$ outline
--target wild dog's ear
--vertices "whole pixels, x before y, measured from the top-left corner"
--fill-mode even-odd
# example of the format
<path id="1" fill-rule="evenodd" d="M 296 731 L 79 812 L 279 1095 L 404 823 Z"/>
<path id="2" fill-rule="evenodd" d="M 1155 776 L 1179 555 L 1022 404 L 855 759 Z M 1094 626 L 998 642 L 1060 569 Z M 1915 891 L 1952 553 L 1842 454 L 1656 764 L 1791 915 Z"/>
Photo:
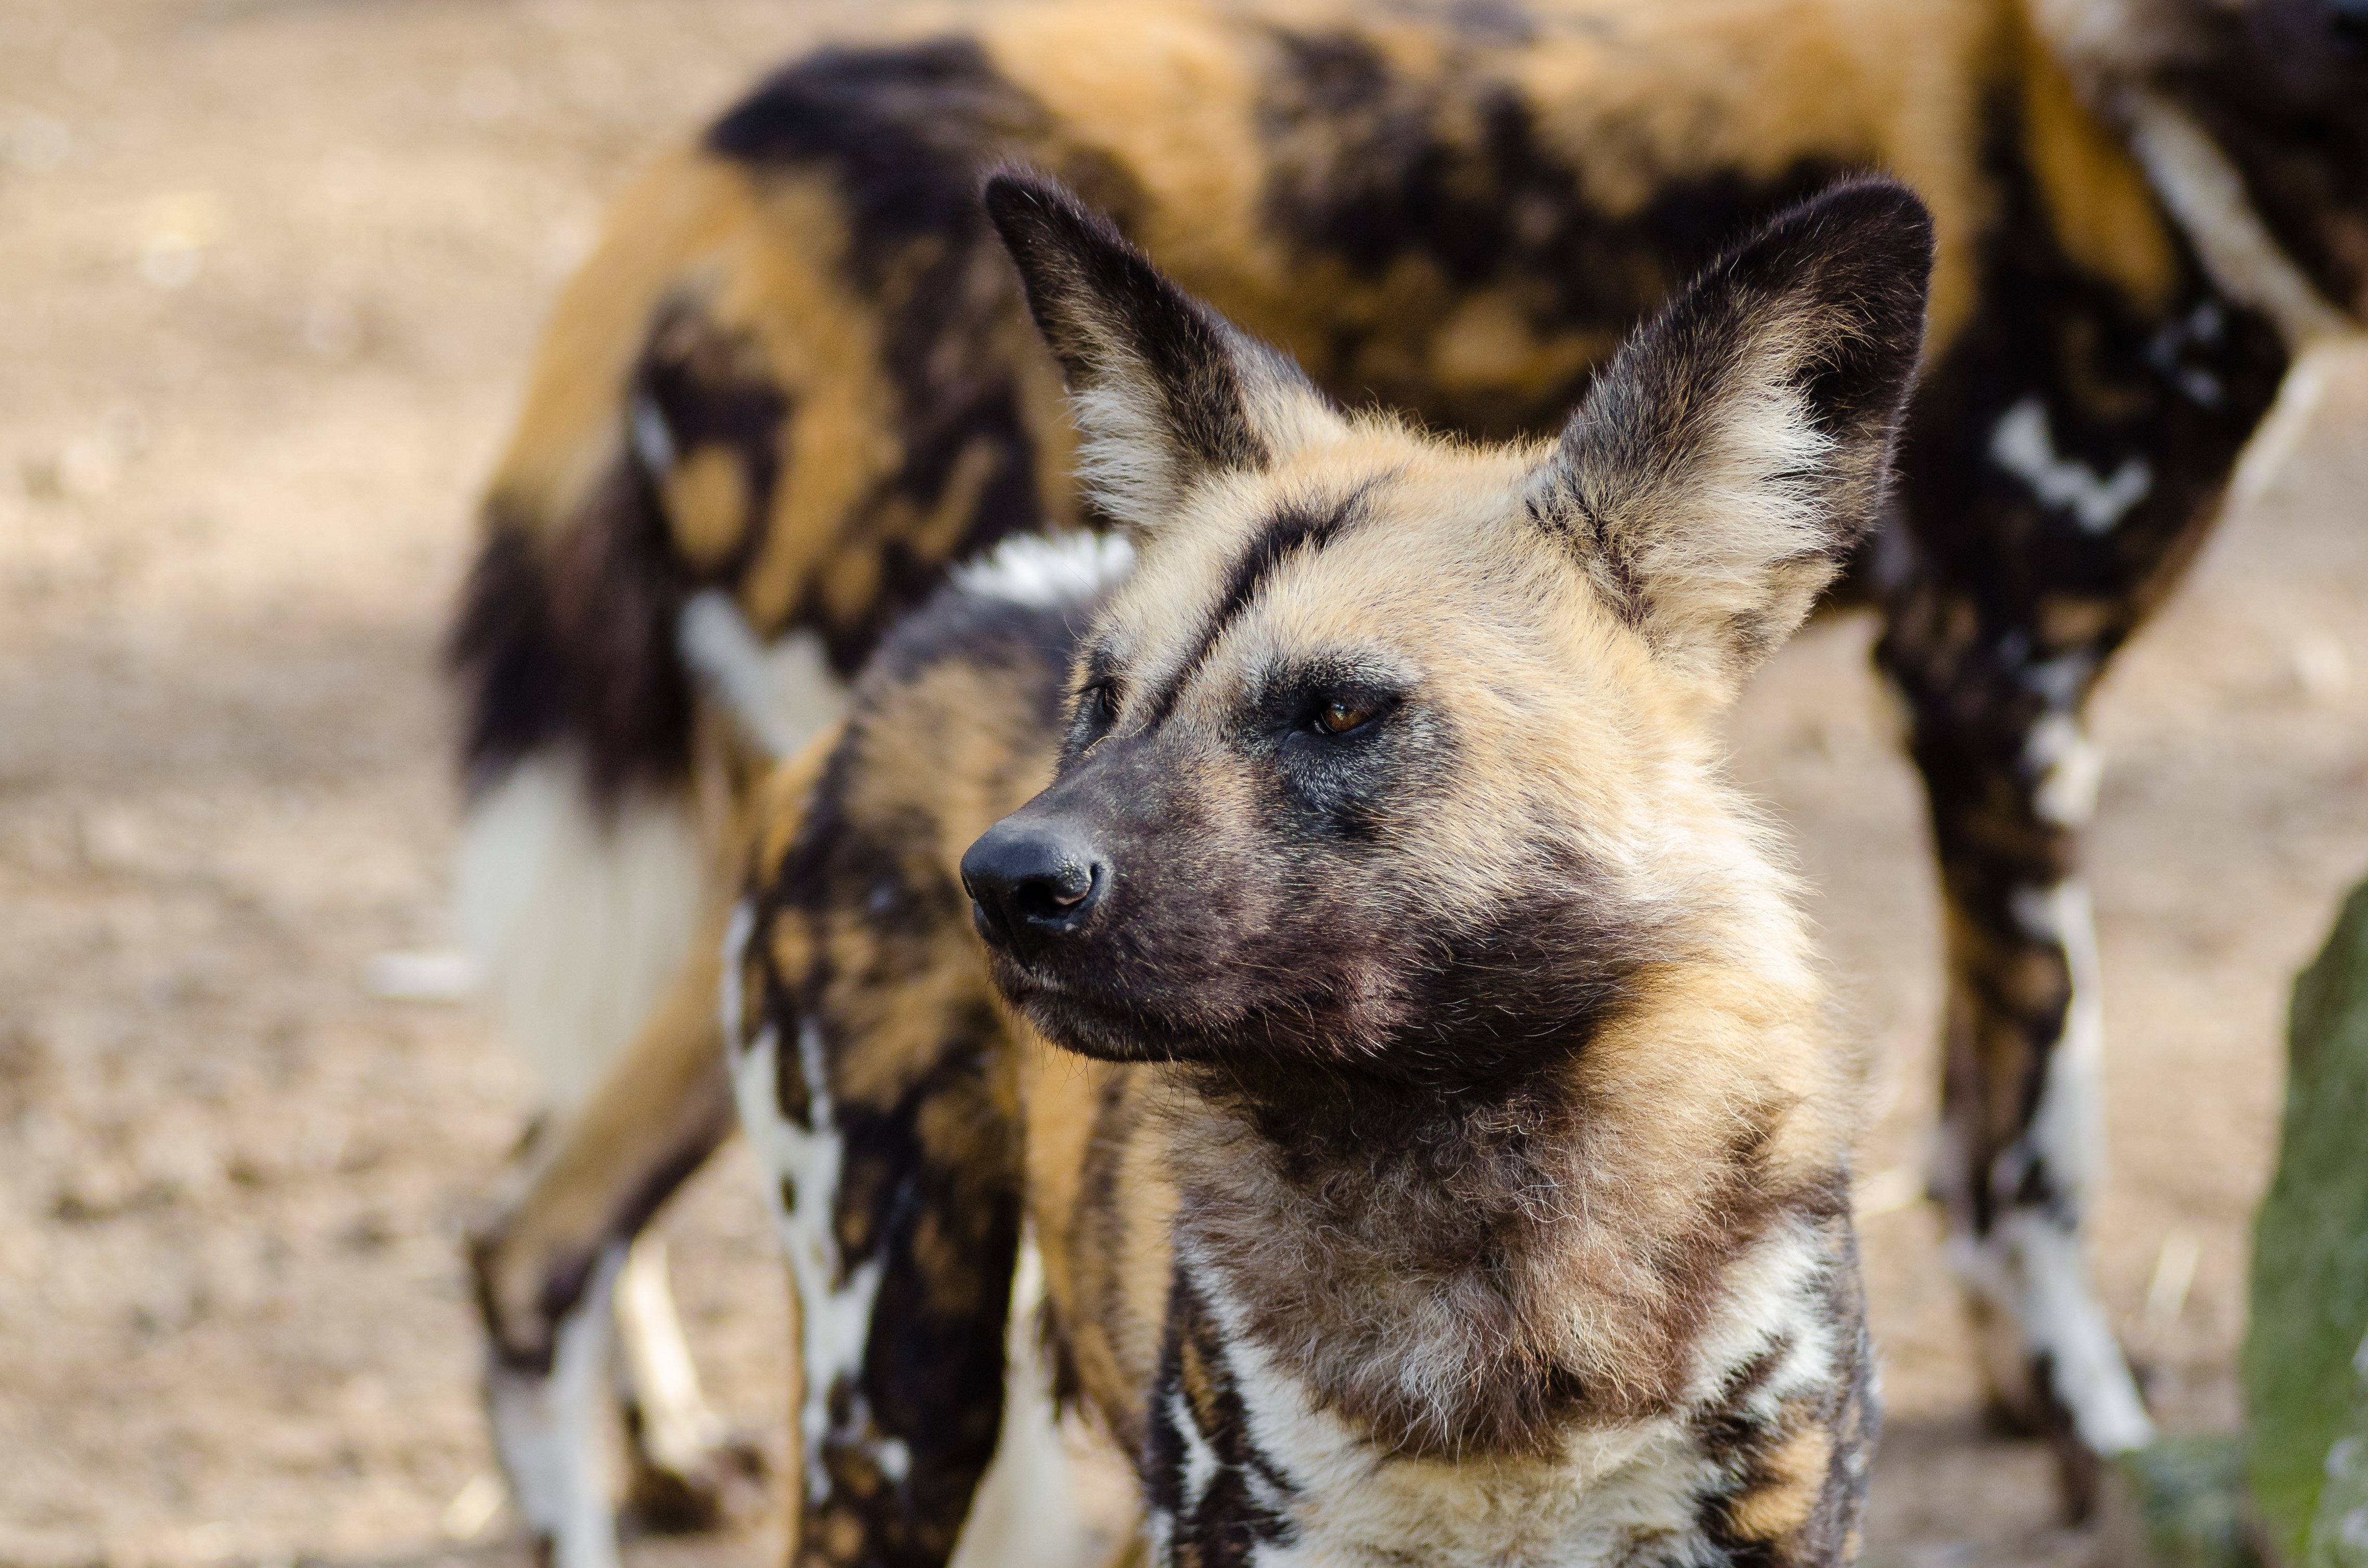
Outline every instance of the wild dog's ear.
<path id="1" fill-rule="evenodd" d="M 1330 417 L 1329 407 L 1289 358 L 1249 337 L 1173 284 L 1105 220 L 1055 183 L 1031 176 L 1003 172 L 987 180 L 985 204 L 1020 274 L 1034 319 L 1064 369 L 1079 433 L 1081 477 L 1091 498 L 1112 517 L 1139 530 L 1156 528 L 1197 482 L 1227 470 L 1261 471 Z"/>
<path id="2" fill-rule="evenodd" d="M 1531 508 L 1542 522 L 1570 538 L 1600 592 L 1667 661 L 1732 692 L 1745 675 L 1795 629 L 1873 520 L 1888 481 L 1892 447 L 1918 358 L 1933 243 L 1930 215 L 1907 187 L 1885 178 L 1845 183 L 1788 211 L 1713 266 L 1629 341 L 1595 381 L 1535 482 Z"/>

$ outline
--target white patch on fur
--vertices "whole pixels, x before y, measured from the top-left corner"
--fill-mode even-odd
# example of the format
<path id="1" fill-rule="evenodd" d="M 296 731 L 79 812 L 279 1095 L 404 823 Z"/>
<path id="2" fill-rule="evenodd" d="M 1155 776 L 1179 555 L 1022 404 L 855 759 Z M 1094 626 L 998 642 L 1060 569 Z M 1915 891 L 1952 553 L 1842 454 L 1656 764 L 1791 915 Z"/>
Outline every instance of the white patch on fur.
<path id="1" fill-rule="evenodd" d="M 883 1477 L 893 1485 L 901 1484 L 910 1472 L 911 1456 L 909 1446 L 901 1438 L 885 1437 L 874 1447 L 874 1457 Z"/>
<path id="2" fill-rule="evenodd" d="M 2304 349 L 2288 369 L 2270 411 L 2256 427 L 2241 453 L 2230 491 L 2232 500 L 2246 505 L 2266 493 L 2301 442 L 2326 392 L 2331 358 L 2340 350 L 2322 343 Z"/>
<path id="3" fill-rule="evenodd" d="M 1041 1256 L 1031 1234 L 1024 1240 L 1014 1274 L 1007 1330 L 1005 1403 L 995 1456 L 976 1492 L 949 1568 L 1083 1568 L 1089 1541 L 1075 1506 L 1067 1452 L 1052 1396 L 1052 1378 L 1038 1332 L 1044 1290 Z"/>
<path id="4" fill-rule="evenodd" d="M 2272 319 L 2290 350 L 2298 353 L 2312 343 L 2361 332 L 2360 325 L 2319 294 L 2304 271 L 2283 251 L 2250 203 L 2241 173 L 2202 127 L 2167 97 L 2134 86 L 2123 93 L 2121 105 L 2130 126 L 2134 151 L 2214 283 L 2228 297 Z"/>
<path id="5" fill-rule="evenodd" d="M 2124 77 L 2159 63 L 2179 44 L 2174 29 L 2165 26 L 2160 0 L 2032 0 L 2030 8 L 2034 24 L 2055 55 L 2089 82 L 2110 75 Z"/>
<path id="6" fill-rule="evenodd" d="M 746 950 L 754 932 L 756 910 L 753 899 L 743 898 L 735 903 L 728 917 L 722 949 L 724 956 L 719 983 L 719 1022 L 727 1054 L 736 1057 L 743 1043 L 750 1039 L 745 1014 L 744 977 Z"/>
<path id="7" fill-rule="evenodd" d="M 697 922 L 705 878 L 702 842 L 688 800 L 645 793 L 627 797 L 605 823 L 586 797 L 581 767 L 568 755 L 546 751 L 523 759 L 469 804 L 456 869 L 456 923 L 501 1012 L 507 1038 L 538 1074 L 546 1107 L 564 1114 L 579 1105 L 645 1021 L 683 960 Z"/>
<path id="8" fill-rule="evenodd" d="M 2225 401 L 2226 388 L 2215 370 L 2185 363 L 2184 355 L 2192 346 L 2209 349 L 2226 339 L 2227 328 L 2226 312 L 2216 299 L 2207 299 L 2189 312 L 2164 324 L 2148 345 L 2147 360 L 2185 396 L 2201 406 L 2216 408 Z"/>
<path id="9" fill-rule="evenodd" d="M 2103 770 L 2103 750 L 2089 738 L 2077 714 L 2052 709 L 2040 716 L 2027 735 L 2022 756 L 2023 768 L 2036 778 L 2032 806 L 2039 818 L 2059 827 L 2073 828 L 2087 823 L 2094 814 Z"/>
<path id="10" fill-rule="evenodd" d="M 2084 1445 L 2107 1456 L 2137 1449 L 2153 1442 L 2155 1432 L 2101 1305 L 2095 1297 L 2080 1235 L 2032 1210 L 2003 1215 L 1983 1244 L 1957 1237 L 1949 1244 L 1952 1259 L 1962 1275 L 2021 1327 L 2023 1356 L 2047 1355 L 2054 1392 L 2072 1414 L 2075 1429 Z"/>
<path id="11" fill-rule="evenodd" d="M 2021 931 L 2034 941 L 2057 945 L 2065 954 L 2072 990 L 2061 1034 L 2050 1056 L 2045 1082 L 2022 1143 L 2004 1156 L 1991 1175 L 1994 1193 L 2002 1208 L 2010 1204 L 2029 1160 L 2044 1161 L 2053 1188 L 2078 1212 L 2084 1210 L 2089 1186 L 2102 1168 L 2101 1069 L 2104 1031 L 2093 914 L 2086 887 L 2075 878 L 2045 889 L 2016 889 L 2009 897 L 2009 912 Z"/>
<path id="12" fill-rule="evenodd" d="M 836 720 L 843 708 L 846 687 L 830 668 L 821 640 L 812 631 L 793 631 L 768 643 L 758 641 L 729 593 L 711 588 L 693 597 L 684 607 L 677 631 L 681 655 L 747 734 L 776 759 L 792 756 L 814 735 Z"/>
<path id="13" fill-rule="evenodd" d="M 820 1032 L 810 1020 L 799 1030 L 799 1060 L 809 1098 L 811 1127 L 801 1127 L 781 1113 L 776 1100 L 775 1060 L 781 1046 L 778 1031 L 768 1027 L 737 1062 L 734 1083 L 743 1127 L 764 1170 L 773 1176 L 767 1189 L 799 1293 L 803 1328 L 803 1392 L 800 1423 L 808 1497 L 818 1501 L 829 1488 L 820 1452 L 830 1434 L 830 1395 L 836 1383 L 859 1380 L 875 1299 L 884 1262 L 877 1256 L 848 1271 L 839 1254 L 833 1220 L 844 1149 L 834 1121 Z M 787 1177 L 797 1196 L 794 1210 L 782 1205 L 781 1178 Z M 860 1395 L 849 1414 L 859 1428 L 869 1416 Z M 726 972 L 738 967 L 742 954 L 737 947 L 725 951 Z"/>
<path id="14" fill-rule="evenodd" d="M 1748 1416 L 1759 1421 L 1774 1421 L 1786 1400 L 1833 1382 L 1849 1346 L 1839 1343 L 1826 1294 L 1826 1253 L 1820 1237 L 1804 1223 L 1779 1224 L 1726 1268 L 1721 1301 L 1695 1338 L 1693 1369 L 1687 1393 L 1688 1403 L 1700 1407 L 1714 1403 L 1734 1374 L 1780 1341 L 1789 1344 L 1783 1361 L 1768 1374 L 1742 1408 Z"/>
<path id="15" fill-rule="evenodd" d="M 1167 1396 L 1168 1416 L 1183 1445 L 1184 1470 L 1181 1492 L 1186 1511 L 1198 1510 L 1211 1483 L 1214 1480 L 1219 1467 L 1215 1453 L 1198 1426 L 1191 1409 L 1180 1390 L 1171 1390 Z"/>
<path id="16" fill-rule="evenodd" d="M 1171 1562 L 1175 1520 L 1173 1515 L 1165 1509 L 1154 1508 L 1148 1511 L 1143 1524 L 1143 1532 L 1148 1562 L 1161 1568 Z"/>
<path id="17" fill-rule="evenodd" d="M 1261 1547 L 1251 1559 L 1262 1568 L 1308 1568 L 1421 1562 L 1443 1568 L 1492 1568 L 1506 1562 L 1551 1562 L 1580 1568 L 1643 1561 L 1706 1568 L 1723 1559 L 1698 1529 L 1699 1499 L 1723 1480 L 1679 1416 L 1607 1426 L 1569 1435 L 1561 1454 L 1546 1460 L 1463 1460 L 1383 1459 L 1367 1437 L 1314 1402 L 1247 1335 L 1241 1310 L 1204 1264 L 1195 1277 L 1222 1328 L 1225 1361 L 1246 1406 L 1249 1439 L 1297 1492 L 1295 1505 L 1281 1512 L 1297 1527 L 1293 1545 Z M 1172 1523 L 1154 1517 L 1155 1546 Z"/>
<path id="18" fill-rule="evenodd" d="M 2031 665 L 2021 677 L 2028 687 L 2041 695 L 2051 708 L 2068 710 L 2074 705 L 2084 685 L 2096 666 L 2093 655 L 2083 652 L 2077 652 Z"/>
<path id="19" fill-rule="evenodd" d="M 677 445 L 660 408 L 645 392 L 632 398 L 628 415 L 629 437 L 633 454 L 646 473 L 655 478 L 664 476 L 673 469 L 677 456 Z"/>
<path id="20" fill-rule="evenodd" d="M 616 1316 L 626 1380 L 642 1417 L 638 1439 L 643 1455 L 659 1470 L 676 1475 L 691 1476 L 726 1437 L 725 1422 L 706 1403 L 668 1287 L 664 1238 L 646 1232 L 633 1241 L 618 1286 Z"/>
<path id="21" fill-rule="evenodd" d="M 2035 394 L 2015 403 L 1996 425 L 1988 452 L 1993 463 L 2024 482 L 2045 506 L 2069 514 L 2084 531 L 2100 535 L 2110 532 L 2151 491 L 2152 471 L 2144 459 L 2131 456 L 2107 480 L 2083 462 L 2057 455 L 2045 407 Z"/>
<path id="22" fill-rule="evenodd" d="M 600 1444 L 608 1391 L 610 1304 L 626 1254 L 620 1245 L 604 1252 L 577 1303 L 557 1322 L 550 1375 L 538 1377 L 497 1365 L 489 1372 L 487 1394 L 495 1443 L 510 1483 L 515 1506 L 530 1533 L 552 1541 L 553 1568 L 618 1568 L 618 1550 Z"/>
<path id="23" fill-rule="evenodd" d="M 1986 1238 L 1952 1237 L 1948 1253 L 1960 1274 L 1991 1306 L 2015 1336 L 1984 1347 L 2003 1387 L 2022 1386 L 2032 1358 L 2048 1356 L 2054 1392 L 2070 1412 L 2079 1438 L 2100 1454 L 2124 1451 L 2151 1442 L 2154 1430 L 2092 1285 L 2077 1217 L 2085 1212 L 2089 1187 L 2102 1167 L 2101 1065 L 2103 1026 L 2092 913 L 2085 886 L 2071 880 L 2046 889 L 2018 889 L 2009 906 L 2018 926 L 2031 938 L 2062 948 L 2073 987 L 2062 1034 L 2051 1055 L 2038 1106 L 2024 1137 L 1998 1159 L 1988 1175 L 1999 1216 Z M 2062 1202 L 2056 1209 L 2016 1206 L 2015 1197 L 2035 1162 Z"/>
<path id="24" fill-rule="evenodd" d="M 1057 535 L 1023 535 L 1006 540 L 987 555 L 957 568 L 951 578 L 963 594 L 1041 608 L 1090 598 L 1122 581 L 1133 568 L 1133 546 L 1121 535 L 1077 532 Z"/>

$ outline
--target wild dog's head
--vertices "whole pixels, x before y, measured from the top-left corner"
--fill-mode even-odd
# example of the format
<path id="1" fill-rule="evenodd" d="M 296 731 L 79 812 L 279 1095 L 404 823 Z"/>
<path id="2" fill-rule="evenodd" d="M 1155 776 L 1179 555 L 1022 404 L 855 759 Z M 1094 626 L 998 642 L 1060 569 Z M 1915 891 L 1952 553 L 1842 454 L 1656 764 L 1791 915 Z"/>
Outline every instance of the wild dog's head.
<path id="1" fill-rule="evenodd" d="M 1918 200 L 1896 183 L 1865 179 L 1792 210 L 1713 267 L 1623 347 L 1554 443 L 1476 449 L 1331 406 L 1288 361 L 1184 295 L 1107 224 L 1053 185 L 1006 175 L 985 198 L 1070 386 L 1088 491 L 1136 539 L 1141 562 L 1081 642 L 1068 731 L 1053 785 L 973 845 L 962 865 L 1000 987 L 1052 1040 L 1104 1058 L 1353 1062 L 1430 1079 L 1501 1072 L 1578 1037 L 1638 981 L 1776 881 L 1717 781 L 1709 722 L 1752 667 L 1796 627 L 1874 513 L 1919 345 L 1931 226 Z"/>

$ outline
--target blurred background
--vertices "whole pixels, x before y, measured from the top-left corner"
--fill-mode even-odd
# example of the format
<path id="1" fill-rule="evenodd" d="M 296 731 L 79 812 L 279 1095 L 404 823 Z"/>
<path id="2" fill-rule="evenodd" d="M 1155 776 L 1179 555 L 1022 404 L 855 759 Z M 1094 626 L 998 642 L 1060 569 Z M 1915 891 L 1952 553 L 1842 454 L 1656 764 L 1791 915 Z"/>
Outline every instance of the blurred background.
<path id="1" fill-rule="evenodd" d="M 531 1099 L 480 1012 L 376 996 L 364 982 L 374 954 L 441 946 L 455 796 L 436 648 L 468 551 L 473 495 L 503 436 L 541 317 L 634 159 L 711 115 L 768 63 L 812 44 L 922 16 L 912 5 L 791 0 L 0 0 L 0 1565 L 521 1562 L 474 1402 L 479 1341 L 457 1246 Z M 2274 1137 L 2286 988 L 2368 856 L 2368 362 L 2343 364 L 2295 452 L 2217 534 L 2186 589 L 2112 675 L 2098 716 L 2110 757 L 2093 855 L 2106 977 L 2112 1174 L 2099 1212 L 2100 1284 L 2170 1431 L 2233 1429 L 2247 1234 Z M 2087 1537 L 2057 1527 L 2046 1454 L 1983 1429 L 1968 1340 L 1917 1190 L 1932 1112 L 1939 942 L 1919 802 L 1866 661 L 1871 622 L 1821 622 L 1763 676 L 1736 722 L 1737 771 L 1797 827 L 1828 950 L 1876 1059 L 1880 1120 L 1865 1154 L 1861 1212 L 1892 1419 L 1875 1476 L 1868 1561 L 1890 1568 L 2081 1562 Z M 786 1398 L 781 1268 L 738 1153 L 707 1174 L 667 1221 L 690 1338 L 721 1403 L 754 1432 L 777 1431 Z M 780 1545 L 762 1529 L 699 1542 L 635 1541 L 636 1564 L 772 1564 Z"/>

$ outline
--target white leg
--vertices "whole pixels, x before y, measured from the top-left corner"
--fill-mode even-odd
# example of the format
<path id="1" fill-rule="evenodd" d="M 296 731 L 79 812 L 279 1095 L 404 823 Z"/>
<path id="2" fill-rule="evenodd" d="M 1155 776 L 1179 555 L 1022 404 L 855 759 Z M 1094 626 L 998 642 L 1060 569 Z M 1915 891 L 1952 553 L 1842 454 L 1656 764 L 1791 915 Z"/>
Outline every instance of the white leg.
<path id="1" fill-rule="evenodd" d="M 2043 1392 L 2062 1403 L 2082 1445 L 2105 1456 L 2142 1447 L 2153 1440 L 2154 1429 L 2092 1284 L 2079 1223 L 2104 1163 L 2100 1079 L 2103 1030 L 2093 920 L 2087 891 L 2078 881 L 2019 893 L 2012 911 L 2017 923 L 2032 939 L 2059 943 L 2066 956 L 2073 994 L 2036 1108 L 2022 1138 L 1994 1162 L 1988 1177 L 1998 1207 L 1987 1234 L 1952 1238 L 1951 1259 L 1982 1304 L 1982 1347 L 1990 1374 L 2003 1393 L 2035 1407 Z M 2050 1203 L 2021 1201 L 2025 1174 L 2044 1170 Z M 2030 1385 L 2043 1358 L 2050 1385 L 2044 1392 Z"/>
<path id="2" fill-rule="evenodd" d="M 655 1009 L 697 926 L 705 875 L 696 822 L 687 799 L 631 797 L 605 816 L 588 798 L 581 767 L 564 752 L 525 757 L 470 804 L 456 868 L 456 923 L 503 1020 L 505 1037 L 535 1071 L 546 1114 L 556 1123 L 572 1116 Z M 595 1304 L 589 1291 L 570 1317 L 549 1380 L 497 1369 L 488 1389 L 496 1437 L 531 1529 L 556 1543 L 564 1568 L 599 1568 L 615 1558 L 612 1506 L 600 1440 L 609 1381 L 610 1267 Z M 661 1387 L 666 1369 L 689 1370 L 665 1286 L 662 1262 L 637 1269 L 620 1307 L 628 1363 L 647 1363 Z M 670 1414 L 681 1401 L 650 1403 Z"/>
<path id="3" fill-rule="evenodd" d="M 621 1364 L 630 1395 L 640 1414 L 640 1444 L 649 1463 L 677 1474 L 689 1474 L 724 1437 L 723 1423 L 706 1403 L 669 1290 L 665 1241 L 647 1233 L 633 1242 L 619 1284 L 616 1307 Z"/>
<path id="4" fill-rule="evenodd" d="M 1073 1496 L 1068 1458 L 1051 1394 L 1051 1375 L 1037 1334 L 1043 1290 L 1041 1259 L 1031 1238 L 1023 1245 L 1015 1274 L 1007 1340 L 1006 1399 L 994 1460 L 975 1494 L 951 1568 L 1077 1568 L 1087 1542 Z"/>
<path id="5" fill-rule="evenodd" d="M 622 1246 L 605 1252 L 580 1300 L 559 1323 L 550 1369 L 541 1373 L 495 1363 L 488 1376 L 487 1397 L 496 1447 L 510 1482 L 514 1502 L 534 1544 L 537 1560 L 556 1568 L 617 1568 L 619 1558 L 602 1440 L 612 1297 L 626 1257 Z"/>
<path id="6" fill-rule="evenodd" d="M 638 1523 L 656 1530 L 685 1532 L 716 1528 L 735 1513 L 762 1504 L 766 1460 L 755 1444 L 734 1438 L 721 1416 L 707 1403 L 670 1293 L 663 1238 L 645 1233 L 632 1246 L 617 1296 L 618 1372 L 625 1407 L 631 1477 L 628 1499 Z"/>

